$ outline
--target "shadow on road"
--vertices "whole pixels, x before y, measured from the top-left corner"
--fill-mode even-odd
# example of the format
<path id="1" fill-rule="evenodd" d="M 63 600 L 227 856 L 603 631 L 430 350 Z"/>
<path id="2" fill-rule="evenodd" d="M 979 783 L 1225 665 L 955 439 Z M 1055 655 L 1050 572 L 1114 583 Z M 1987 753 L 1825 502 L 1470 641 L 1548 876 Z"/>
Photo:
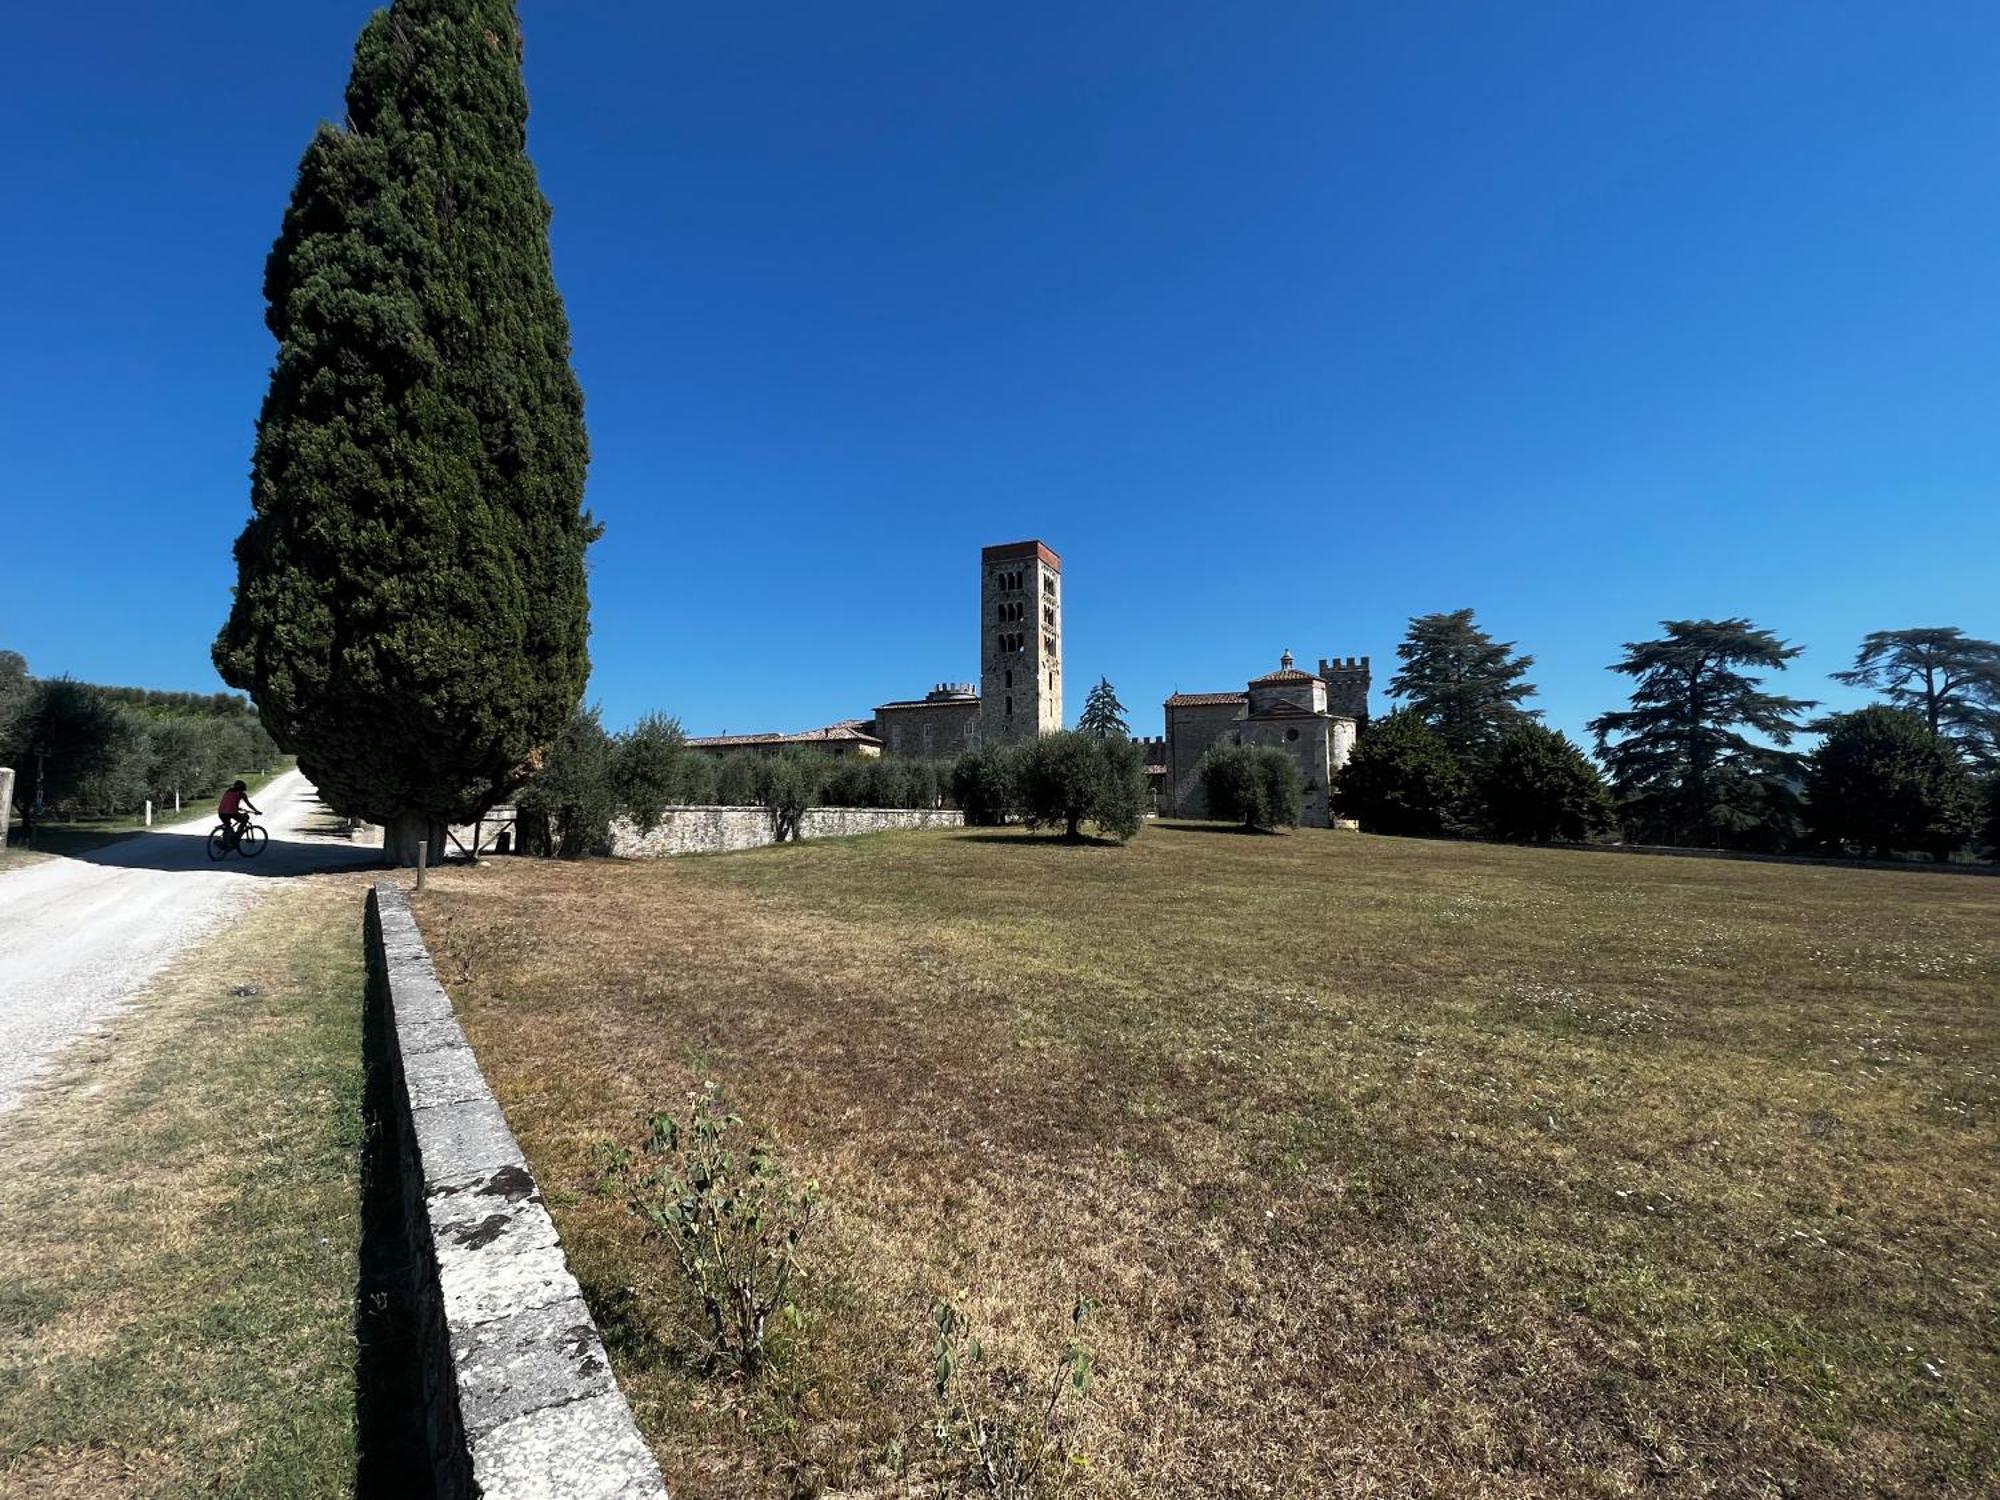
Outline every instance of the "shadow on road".
<path id="1" fill-rule="evenodd" d="M 334 841 L 273 835 L 261 855 L 247 859 L 233 853 L 218 861 L 208 857 L 206 830 L 141 834 L 96 848 L 63 854 L 58 857 L 106 867 L 174 872 L 247 875 L 263 878 L 283 878 L 380 867 L 383 861 L 380 849 Z"/>

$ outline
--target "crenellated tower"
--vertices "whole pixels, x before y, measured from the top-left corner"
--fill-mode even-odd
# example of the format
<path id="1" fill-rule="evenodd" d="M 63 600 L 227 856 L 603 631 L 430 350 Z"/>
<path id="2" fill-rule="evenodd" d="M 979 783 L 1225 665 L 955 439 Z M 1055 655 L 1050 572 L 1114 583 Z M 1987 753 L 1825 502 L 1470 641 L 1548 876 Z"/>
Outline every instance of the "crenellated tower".
<path id="1" fill-rule="evenodd" d="M 1371 683 L 1370 658 L 1366 656 L 1319 659 L 1317 676 L 1327 684 L 1327 712 L 1353 719 L 1358 727 L 1365 727 L 1369 719 L 1368 701 Z"/>

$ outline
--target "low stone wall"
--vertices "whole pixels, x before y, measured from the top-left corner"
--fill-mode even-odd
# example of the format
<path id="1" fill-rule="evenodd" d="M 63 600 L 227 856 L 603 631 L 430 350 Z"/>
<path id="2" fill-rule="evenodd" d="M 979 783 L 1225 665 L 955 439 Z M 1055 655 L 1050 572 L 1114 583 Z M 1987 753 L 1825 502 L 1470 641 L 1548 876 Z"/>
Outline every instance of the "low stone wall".
<path id="1" fill-rule="evenodd" d="M 432 1483 L 400 1490 L 462 1500 L 525 1500 L 552 1496 L 666 1500 L 667 1490 L 614 1379 L 594 1321 L 579 1292 L 534 1179 L 454 1017 L 400 887 L 381 882 L 372 888 L 365 911 L 370 1018 L 380 1079 L 382 1163 L 398 1179 L 382 1194 L 399 1285 L 392 1288 L 417 1366 L 409 1390 Z"/>
<path id="2" fill-rule="evenodd" d="M 612 826 L 612 853 L 619 858 L 652 858 L 743 850 L 767 846 L 776 842 L 772 812 L 765 807 L 685 806 L 668 808 L 658 826 L 643 833 L 629 819 L 618 819 Z M 895 830 L 963 827 L 963 814 L 955 810 L 833 808 L 815 808 L 803 815 L 798 833 L 800 839 L 843 837 Z"/>

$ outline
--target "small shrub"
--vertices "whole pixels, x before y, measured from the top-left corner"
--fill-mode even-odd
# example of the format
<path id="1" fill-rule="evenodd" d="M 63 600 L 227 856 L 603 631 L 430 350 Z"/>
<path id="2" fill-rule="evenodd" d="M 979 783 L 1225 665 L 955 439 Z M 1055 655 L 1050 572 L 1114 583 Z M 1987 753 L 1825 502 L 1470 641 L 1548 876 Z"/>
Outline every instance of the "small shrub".
<path id="1" fill-rule="evenodd" d="M 826 758 L 792 751 L 786 751 L 761 761 L 756 799 L 770 809 L 774 820 L 776 841 L 781 842 L 796 838 L 803 815 L 818 803 L 823 777 L 829 764 Z"/>
<path id="2" fill-rule="evenodd" d="M 706 1369 L 735 1368 L 749 1379 L 769 1363 L 768 1335 L 773 1314 L 799 1321 L 790 1293 L 797 1274 L 797 1250 L 818 1215 L 817 1186 L 794 1183 L 782 1168 L 769 1144 L 760 1140 L 740 1149 L 731 1138 L 743 1122 L 728 1110 L 713 1084 L 694 1097 L 685 1123 L 666 1111 L 653 1115 L 641 1154 L 600 1150 L 599 1165 L 605 1179 L 624 1186 L 630 1211 L 645 1224 L 645 1240 L 666 1246 L 683 1280 L 701 1305 Z"/>
<path id="3" fill-rule="evenodd" d="M 987 1368 L 984 1348 L 963 1313 L 942 1298 L 934 1304 L 933 1389 L 938 1408 L 934 1430 L 947 1493 L 992 1495 L 1017 1500 L 1064 1495 L 1081 1463 L 1069 1408 L 1089 1394 L 1094 1378 L 1094 1359 L 1079 1334 L 1094 1304 L 1080 1297 L 1071 1309 L 1072 1335 L 1040 1387 L 1025 1372 Z"/>
<path id="4" fill-rule="evenodd" d="M 950 777 L 952 796 L 969 825 L 997 826 L 1020 816 L 1020 777 L 1023 757 L 1018 746 L 997 746 L 966 752 L 953 765 Z"/>
<path id="5" fill-rule="evenodd" d="M 1207 751 L 1195 770 L 1209 817 L 1242 823 L 1245 828 L 1270 830 L 1297 825 L 1304 794 L 1294 759 L 1277 747 L 1218 743 Z"/>
<path id="6" fill-rule="evenodd" d="M 1085 821 L 1120 841 L 1131 839 L 1142 827 L 1146 788 L 1143 758 L 1137 746 L 1124 739 L 1101 739 L 1072 730 L 1045 735 L 1026 743 L 1020 752 L 1019 803 L 1022 818 L 1031 827 L 1060 826 L 1067 838 L 1078 839 Z"/>
<path id="7" fill-rule="evenodd" d="M 611 839 L 610 826 L 619 806 L 615 780 L 616 746 L 603 729 L 597 708 L 578 708 L 551 747 L 538 774 L 520 792 L 516 800 L 522 851 L 576 860 L 588 854 L 609 854 Z"/>
<path id="8" fill-rule="evenodd" d="M 760 769 L 758 755 L 740 751 L 724 756 L 718 764 L 715 782 L 715 798 L 720 805 L 741 807 L 755 805 L 759 800 Z"/>

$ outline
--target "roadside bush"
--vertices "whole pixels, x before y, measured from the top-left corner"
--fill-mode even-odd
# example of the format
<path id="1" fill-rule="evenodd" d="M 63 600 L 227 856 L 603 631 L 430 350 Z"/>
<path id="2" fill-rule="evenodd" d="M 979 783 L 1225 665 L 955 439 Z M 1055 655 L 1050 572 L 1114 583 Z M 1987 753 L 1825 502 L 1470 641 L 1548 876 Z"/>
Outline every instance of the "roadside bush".
<path id="1" fill-rule="evenodd" d="M 1583 751 L 1560 732 L 1531 721 L 1515 725 L 1503 735 L 1472 777 L 1482 826 L 1492 837 L 1523 842 L 1584 841 L 1612 827 L 1614 815 L 1610 794 L 1596 766 Z"/>
<path id="2" fill-rule="evenodd" d="M 1066 838 L 1080 839 L 1082 823 L 1088 822 L 1122 842 L 1134 836 L 1142 826 L 1146 791 L 1143 759 L 1139 748 L 1128 740 L 1099 738 L 1074 731 L 1061 731 L 1025 743 L 1019 777 L 1019 800 L 1022 817 L 1031 828 L 1060 825 Z"/>
<path id="3" fill-rule="evenodd" d="M 1297 826 L 1304 794 L 1296 765 L 1290 756 L 1273 746 L 1219 743 L 1209 748 L 1194 771 L 1210 818 L 1239 822 L 1247 829 L 1271 830 Z"/>
<path id="4" fill-rule="evenodd" d="M 1965 845 L 1976 829 L 1976 791 L 1957 748 L 1932 732 L 1919 714 L 1878 705 L 1835 717 L 1828 723 L 1823 741 L 1806 759 L 1804 820 L 1813 837 L 1826 848 L 1888 858 L 1902 851 L 1922 851 L 1941 861 Z"/>
<path id="5" fill-rule="evenodd" d="M 653 1115 L 639 1157 L 617 1147 L 603 1153 L 607 1179 L 623 1187 L 629 1211 L 645 1224 L 644 1240 L 666 1248 L 682 1280 L 701 1310 L 697 1325 L 707 1372 L 729 1367 L 753 1379 L 774 1361 L 771 1321 L 775 1315 L 798 1321 L 791 1290 L 798 1275 L 798 1248 L 817 1218 L 818 1196 L 814 1183 L 796 1183 L 782 1168 L 770 1143 L 758 1139 L 741 1148 L 734 1137 L 742 1124 L 712 1083 L 693 1099 L 685 1122 L 666 1111 Z"/>
<path id="6" fill-rule="evenodd" d="M 1004 1497 L 1008 1500 L 1045 1500 L 1069 1493 L 1080 1465 L 1071 1407 L 1088 1395 L 1094 1380 L 1094 1357 L 1079 1335 L 1094 1303 L 1079 1297 L 1071 1312 L 1072 1334 L 1043 1382 L 1037 1384 L 1027 1372 L 988 1367 L 985 1348 L 962 1312 L 941 1298 L 933 1305 L 933 1393 L 938 1407 L 934 1433 L 948 1493 Z"/>
<path id="7" fill-rule="evenodd" d="M 1425 725 L 1413 710 L 1403 709 L 1375 721 L 1357 740 L 1348 763 L 1337 773 L 1331 790 L 1335 808 L 1342 816 L 1355 819 L 1369 833 L 1433 836 L 1461 830 L 1468 789 L 1466 774 L 1443 740 Z"/>
<path id="8" fill-rule="evenodd" d="M 970 826 L 996 826 L 1021 816 L 1021 794 L 1022 752 L 1017 746 L 998 746 L 966 752 L 953 764 L 950 775 L 951 795 Z"/>
<path id="9" fill-rule="evenodd" d="M 1989 858 L 2000 861 L 2000 775 L 1996 775 L 1988 781 L 1985 791 L 1985 800 L 1983 836 Z"/>

